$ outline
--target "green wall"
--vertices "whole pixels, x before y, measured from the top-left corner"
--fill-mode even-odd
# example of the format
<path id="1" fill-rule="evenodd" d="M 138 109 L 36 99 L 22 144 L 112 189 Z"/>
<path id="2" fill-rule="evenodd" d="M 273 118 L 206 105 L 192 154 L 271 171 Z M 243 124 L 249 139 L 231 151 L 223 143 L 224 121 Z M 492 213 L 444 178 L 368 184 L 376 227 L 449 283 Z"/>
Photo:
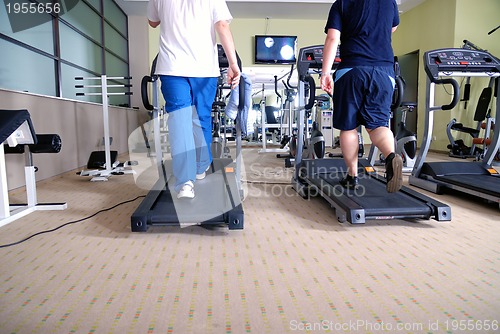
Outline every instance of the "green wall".
<path id="1" fill-rule="evenodd" d="M 455 40 L 454 45 L 461 46 L 465 39 L 479 47 L 487 50 L 494 55 L 500 58 L 500 29 L 490 35 L 487 33 L 500 24 L 500 0 L 478 0 L 474 1 L 462 0 L 457 0 L 455 32 Z M 489 78 L 474 78 L 470 80 L 471 88 L 470 101 L 465 108 L 465 103 L 461 103 L 458 108 L 452 111 L 452 117 L 465 124 L 475 125 L 473 121 L 476 105 L 483 88 L 488 86 L 489 82 Z M 494 115 L 496 111 L 495 98 L 492 101 L 492 114 Z M 470 136 L 463 135 L 459 137 L 470 142 Z"/>
<path id="2" fill-rule="evenodd" d="M 461 47 L 465 38 L 480 47 L 488 50 L 495 55 L 500 55 L 500 31 L 490 35 L 486 34 L 500 23 L 500 0 L 428 0 L 408 12 L 401 15 L 401 23 L 393 38 L 393 46 L 396 55 L 402 55 L 416 51 L 420 51 L 418 106 L 419 104 L 418 122 L 419 146 L 423 131 L 426 91 L 426 75 L 423 68 L 423 52 L 430 50 L 450 47 Z M 465 103 L 460 103 L 456 108 L 450 111 L 435 112 L 435 126 L 433 135 L 436 139 L 431 143 L 431 149 L 442 151 L 447 151 L 448 139 L 446 133 L 446 126 L 451 119 L 455 118 L 466 125 L 474 126 L 473 117 L 478 97 L 481 91 L 488 83 L 488 79 L 472 79 L 470 100 L 465 109 Z M 436 104 L 444 104 L 450 101 L 450 88 L 436 87 Z M 471 143 L 467 136 L 457 134 L 458 138 L 465 139 L 467 144 Z M 459 78 L 462 88 L 465 81 Z"/>
<path id="3" fill-rule="evenodd" d="M 235 42 L 235 46 L 240 56 L 244 67 L 269 67 L 269 65 L 258 64 L 254 64 L 254 35 L 291 35 L 298 36 L 297 41 L 297 50 L 303 47 L 313 45 L 323 45 L 325 37 L 323 30 L 328 13 L 325 13 L 325 20 L 307 20 L 261 19 L 234 19 L 231 25 L 231 29 Z M 265 92 L 267 106 L 275 106 L 279 107 L 278 101 L 273 89 L 270 89 Z M 262 96 L 259 94 L 254 97 L 254 103 L 259 103 Z M 283 67 L 289 70 L 290 65 L 273 65 L 273 67 Z"/>
<path id="4" fill-rule="evenodd" d="M 325 36 L 323 30 L 328 13 L 325 13 L 325 20 L 307 20 L 259 19 L 234 19 L 231 24 L 231 28 L 237 49 L 244 66 L 259 66 L 253 64 L 254 50 L 254 41 L 253 36 L 266 34 L 271 35 L 294 35 L 298 36 L 297 42 L 298 50 L 302 47 L 318 44 L 324 44 Z"/>
<path id="5" fill-rule="evenodd" d="M 423 53 L 428 50 L 449 47 L 453 47 L 455 19 L 455 0 L 428 0 L 401 16 L 399 26 L 393 37 L 393 46 L 395 54 L 399 56 L 419 50 L 418 101 L 417 129 L 418 141 L 418 146 L 420 144 L 424 121 L 426 84 L 426 75 L 423 68 Z M 450 119 L 449 110 L 448 112 L 435 113 L 436 119 L 433 136 L 437 139 L 432 142 L 431 149 L 446 150 L 448 140 L 446 134 L 446 125 Z M 441 99 L 445 103 L 446 99 Z"/>

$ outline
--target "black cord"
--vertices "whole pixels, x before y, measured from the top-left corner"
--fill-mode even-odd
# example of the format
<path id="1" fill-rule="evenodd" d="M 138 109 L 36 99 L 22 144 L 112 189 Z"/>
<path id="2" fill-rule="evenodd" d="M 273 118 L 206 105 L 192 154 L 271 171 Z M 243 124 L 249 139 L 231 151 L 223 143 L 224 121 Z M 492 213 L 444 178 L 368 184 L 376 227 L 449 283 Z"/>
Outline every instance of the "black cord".
<path id="1" fill-rule="evenodd" d="M 108 211 L 113 209 L 121 205 L 129 203 L 134 201 L 140 198 L 144 198 L 146 196 L 144 195 L 140 196 L 137 196 L 136 198 L 119 203 L 109 208 L 100 210 L 89 216 L 78 220 L 68 222 L 61 225 L 57 227 L 52 229 L 39 232 L 38 232 L 19 241 L 13 243 L 2 245 L 0 245 L 0 248 L 4 248 L 20 244 L 34 237 L 42 234 L 49 233 L 53 232 L 65 226 L 81 222 L 89 219 L 99 214 L 100 213 Z"/>

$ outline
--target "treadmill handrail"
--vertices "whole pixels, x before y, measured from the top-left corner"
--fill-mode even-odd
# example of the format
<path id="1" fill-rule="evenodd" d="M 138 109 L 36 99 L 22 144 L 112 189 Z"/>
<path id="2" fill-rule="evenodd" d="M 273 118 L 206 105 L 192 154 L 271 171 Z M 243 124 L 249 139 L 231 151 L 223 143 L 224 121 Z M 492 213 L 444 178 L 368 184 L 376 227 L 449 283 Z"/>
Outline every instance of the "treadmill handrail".
<path id="1" fill-rule="evenodd" d="M 146 110 L 150 111 L 154 109 L 154 107 L 149 101 L 148 85 L 149 83 L 153 83 L 154 80 L 152 76 L 145 76 L 142 78 L 141 85 L 141 96 L 143 104 Z"/>
<path id="2" fill-rule="evenodd" d="M 455 79 L 449 78 L 442 78 L 444 79 L 440 79 L 434 80 L 434 83 L 443 85 L 446 84 L 451 84 L 453 88 L 453 98 L 450 104 L 440 106 L 439 109 L 444 110 L 450 110 L 452 109 L 458 104 L 460 95 L 460 88 L 458 83 Z"/>
<path id="3" fill-rule="evenodd" d="M 311 110 L 314 107 L 315 99 L 316 98 L 315 93 L 316 87 L 315 82 L 313 77 L 307 74 L 303 80 L 309 84 L 309 94 L 308 103 L 303 107 L 307 110 Z"/>

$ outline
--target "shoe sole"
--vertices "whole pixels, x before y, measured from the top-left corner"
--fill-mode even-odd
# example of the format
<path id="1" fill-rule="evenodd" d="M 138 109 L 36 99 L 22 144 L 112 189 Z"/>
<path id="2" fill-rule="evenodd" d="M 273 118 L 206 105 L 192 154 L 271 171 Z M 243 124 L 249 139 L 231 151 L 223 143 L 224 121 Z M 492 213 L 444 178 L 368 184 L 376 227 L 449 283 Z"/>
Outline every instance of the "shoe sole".
<path id="1" fill-rule="evenodd" d="M 177 198 L 180 199 L 192 199 L 196 196 L 192 195 L 177 195 Z"/>
<path id="2" fill-rule="evenodd" d="M 177 198 L 180 199 L 186 198 L 188 199 L 192 199 L 195 197 L 194 188 L 193 188 L 194 186 L 192 182 L 190 181 L 191 182 L 187 183 L 190 188 L 191 189 L 184 191 L 183 189 L 187 186 L 185 185 L 183 186 L 177 195 Z"/>
<path id="3" fill-rule="evenodd" d="M 391 193 L 399 191 L 401 189 L 403 180 L 402 178 L 402 174 L 403 162 L 401 156 L 398 155 L 393 158 L 392 162 L 393 176 L 391 180 L 387 182 L 386 188 L 387 192 Z"/>
<path id="4" fill-rule="evenodd" d="M 344 189 L 351 190 L 357 190 L 359 188 L 359 184 L 354 184 L 354 185 L 351 183 L 342 183 L 342 179 L 339 183 Z"/>
<path id="5" fill-rule="evenodd" d="M 210 164 L 202 174 L 196 174 L 196 180 L 201 180 L 205 178 L 207 173 L 207 170 L 208 172 L 210 168 Z"/>

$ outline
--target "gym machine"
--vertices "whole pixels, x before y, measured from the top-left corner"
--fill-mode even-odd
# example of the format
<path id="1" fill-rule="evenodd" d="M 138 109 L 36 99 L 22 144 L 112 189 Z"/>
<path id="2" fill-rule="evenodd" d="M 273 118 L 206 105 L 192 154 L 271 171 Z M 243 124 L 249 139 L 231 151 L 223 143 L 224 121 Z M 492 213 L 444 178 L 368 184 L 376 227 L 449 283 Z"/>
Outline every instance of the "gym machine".
<path id="1" fill-rule="evenodd" d="M 243 229 L 244 215 L 242 204 L 243 196 L 243 190 L 241 184 L 240 167 L 242 163 L 241 159 L 241 124 L 236 123 L 236 164 L 232 159 L 214 157 L 205 179 L 196 181 L 196 197 L 189 200 L 177 199 L 175 192 L 167 174 L 166 161 L 163 157 L 162 146 L 160 135 L 160 123 L 161 111 L 159 107 L 158 88 L 159 77 L 155 73 L 156 61 L 153 61 L 151 75 L 143 78 L 141 90 L 145 106 L 152 111 L 156 165 L 158 176 L 158 180 L 131 216 L 131 228 L 133 232 L 145 232 L 152 225 L 185 227 L 195 225 L 206 226 L 204 227 L 225 225 L 230 229 Z M 218 45 L 219 57 L 219 65 L 221 69 L 221 76 L 229 64 L 221 45 Z M 239 87 L 239 110 L 244 107 L 244 84 L 241 80 Z M 150 81 L 152 85 L 153 104 L 149 105 L 147 94 L 147 86 Z M 238 55 L 238 63 L 241 69 L 241 61 Z"/>
<path id="2" fill-rule="evenodd" d="M 500 204 L 500 174 L 491 166 L 500 146 L 500 131 L 496 128 L 488 150 L 482 161 L 459 161 L 437 162 L 425 162 L 432 138 L 434 123 L 434 111 L 452 110 L 459 101 L 460 90 L 459 85 L 453 77 L 481 77 L 496 78 L 495 90 L 496 104 L 495 124 L 500 121 L 500 104 L 498 97 L 500 86 L 498 82 L 500 75 L 500 60 L 489 53 L 484 51 L 452 48 L 427 51 L 424 55 L 424 65 L 427 76 L 426 95 L 425 130 L 416 163 L 409 180 L 410 184 L 435 193 L 440 194 L 447 190 L 453 190 L 468 194 Z M 453 89 L 453 98 L 449 105 L 435 106 L 435 85 L 450 85 Z"/>
<path id="3" fill-rule="evenodd" d="M 62 145 L 60 136 L 56 134 L 36 134 L 31 119 L 29 112 L 26 110 L 0 110 L 0 226 L 5 225 L 30 213 L 35 211 L 50 210 L 63 210 L 67 208 L 67 203 L 38 203 L 36 191 L 36 178 L 35 176 L 36 168 L 33 164 L 32 157 L 32 153 L 59 153 Z M 5 160 L 5 154 L 24 154 L 25 158 L 25 179 L 27 202 L 26 204 L 9 204 L 6 167 Z"/>
<path id="4" fill-rule="evenodd" d="M 299 140 L 294 175 L 292 181 L 292 187 L 306 200 L 309 196 L 320 195 L 334 208 L 338 221 L 342 223 L 347 221 L 352 224 L 361 224 L 370 219 L 428 219 L 433 218 L 438 221 L 451 221 L 451 209 L 446 205 L 429 197 L 403 186 L 399 192 L 387 193 L 386 188 L 386 180 L 375 172 L 373 166 L 369 164 L 367 159 L 359 159 L 359 171 L 360 187 L 355 190 L 349 190 L 342 187 L 339 182 L 346 175 L 347 171 L 344 160 L 339 158 L 308 159 L 303 156 L 303 142 Z M 301 139 L 304 135 L 304 120 L 306 108 L 310 106 L 310 102 L 306 103 L 304 86 L 306 81 L 312 84 L 313 80 L 308 79 L 310 68 L 321 69 L 323 57 L 323 45 L 300 48 L 297 67 L 299 74 L 299 100 L 302 106 L 299 108 L 298 135 Z"/>
<path id="5" fill-rule="evenodd" d="M 476 127 L 468 127 L 463 124 L 458 122 L 455 118 L 448 123 L 446 131 L 450 143 L 447 148 L 450 149 L 449 156 L 460 158 L 474 158 L 478 159 L 485 153 L 483 149 L 476 146 L 479 145 L 486 145 L 485 141 L 490 138 L 480 138 L 481 128 L 491 127 L 492 119 L 490 113 L 490 105 L 493 93 L 493 85 L 495 81 L 495 78 L 491 78 L 488 87 L 484 88 L 480 95 L 473 119 L 476 123 Z M 470 135 L 472 140 L 472 144 L 470 147 L 466 145 L 462 139 L 454 139 L 452 131 L 464 133 Z M 470 84 L 466 83 L 465 90 L 468 91 Z M 464 93 L 467 97 L 464 101 L 468 101 L 468 94 L 470 93 Z M 485 131 L 485 137 L 487 137 L 489 131 Z"/>

